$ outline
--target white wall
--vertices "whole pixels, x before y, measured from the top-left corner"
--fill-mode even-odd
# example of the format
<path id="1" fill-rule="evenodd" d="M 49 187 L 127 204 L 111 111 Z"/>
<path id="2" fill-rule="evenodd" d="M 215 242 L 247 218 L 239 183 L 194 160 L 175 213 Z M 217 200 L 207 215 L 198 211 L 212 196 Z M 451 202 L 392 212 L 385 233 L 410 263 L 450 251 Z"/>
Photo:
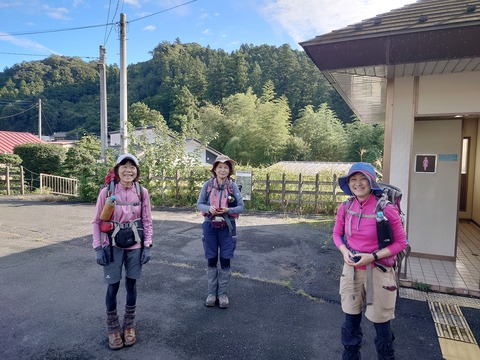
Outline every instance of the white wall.
<path id="1" fill-rule="evenodd" d="M 462 120 L 428 120 L 428 121 L 415 121 L 412 161 L 413 165 L 415 154 L 457 154 L 458 161 L 437 161 L 437 170 L 435 174 L 415 173 L 413 166 L 411 174 L 410 199 L 408 233 L 413 252 L 418 253 L 434 255 L 441 257 L 455 257 L 460 168 L 462 129 Z"/>
<path id="2" fill-rule="evenodd" d="M 147 128 L 147 129 L 137 130 L 134 131 L 134 136 L 136 137 L 145 136 L 147 141 L 150 143 L 154 143 L 156 136 L 153 128 Z M 119 146 L 120 144 L 120 132 L 114 132 L 109 134 L 110 136 L 110 146 Z M 129 142 L 127 138 L 127 145 L 128 143 Z"/>
<path id="3" fill-rule="evenodd" d="M 480 72 L 462 73 L 420 77 L 418 107 L 418 116 L 457 114 L 478 114 L 480 110 Z"/>
<path id="4" fill-rule="evenodd" d="M 410 200 L 409 191 L 409 183 L 410 163 L 413 140 L 415 103 L 415 80 L 412 76 L 411 77 L 396 78 L 393 85 L 393 94 L 394 100 L 392 104 L 392 120 L 391 124 L 392 130 L 391 149 L 390 172 L 388 182 L 402 190 L 402 209 L 406 215 L 406 224 L 408 227 L 408 209 Z"/>

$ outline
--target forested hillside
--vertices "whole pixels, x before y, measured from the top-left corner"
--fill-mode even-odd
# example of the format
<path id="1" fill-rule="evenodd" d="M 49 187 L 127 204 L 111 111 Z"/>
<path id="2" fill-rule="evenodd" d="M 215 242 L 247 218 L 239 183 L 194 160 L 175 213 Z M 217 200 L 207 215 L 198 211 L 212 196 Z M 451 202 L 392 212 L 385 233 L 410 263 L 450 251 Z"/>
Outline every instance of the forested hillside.
<path id="1" fill-rule="evenodd" d="M 380 160 L 383 143 L 383 127 L 361 126 L 354 118 L 349 108 L 334 90 L 304 52 L 291 49 L 288 44 L 279 47 L 266 45 L 259 46 L 243 45 L 236 51 L 229 53 L 192 43 L 182 44 L 178 39 L 175 43 L 163 42 L 153 49 L 151 60 L 128 66 L 128 85 L 129 123 L 134 126 L 153 124 L 183 136 L 193 136 L 244 163 L 256 165 L 269 164 L 279 160 L 352 161 L 360 158 L 370 161 Z M 46 59 L 18 64 L 0 73 L 0 130 L 38 132 L 38 99 L 42 100 L 42 135 L 65 131 L 71 139 L 77 139 L 86 134 L 100 135 L 100 123 L 99 76 L 96 61 L 85 62 L 78 58 L 52 56 Z M 114 65 L 107 67 L 108 122 L 109 131 L 119 129 L 119 67 Z"/>

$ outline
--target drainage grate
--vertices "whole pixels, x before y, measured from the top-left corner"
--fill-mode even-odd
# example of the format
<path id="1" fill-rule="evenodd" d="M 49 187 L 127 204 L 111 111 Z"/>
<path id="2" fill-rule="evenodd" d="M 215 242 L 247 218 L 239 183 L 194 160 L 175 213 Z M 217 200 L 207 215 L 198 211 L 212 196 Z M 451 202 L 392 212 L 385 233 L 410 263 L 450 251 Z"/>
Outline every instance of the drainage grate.
<path id="1" fill-rule="evenodd" d="M 459 306 L 452 304 L 446 304 L 438 302 L 429 302 L 430 310 L 432 314 L 438 336 L 442 338 L 450 339 L 476 344 L 477 343 L 463 315 Z"/>

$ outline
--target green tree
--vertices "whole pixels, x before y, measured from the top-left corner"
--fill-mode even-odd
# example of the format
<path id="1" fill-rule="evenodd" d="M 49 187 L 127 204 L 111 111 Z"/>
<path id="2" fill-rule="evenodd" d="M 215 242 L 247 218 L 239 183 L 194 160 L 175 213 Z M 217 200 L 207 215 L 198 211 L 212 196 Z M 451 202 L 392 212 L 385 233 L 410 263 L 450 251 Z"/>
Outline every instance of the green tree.
<path id="1" fill-rule="evenodd" d="M 158 122 L 166 123 L 161 113 L 155 110 L 150 109 L 146 104 L 140 102 L 136 102 L 129 107 L 128 112 L 128 120 L 132 127 L 149 126 L 147 125 L 155 124 Z"/>
<path id="2" fill-rule="evenodd" d="M 89 177 L 94 174 L 94 168 L 92 164 L 96 163 L 99 158 L 100 160 L 101 148 L 100 140 L 94 136 L 88 135 L 82 137 L 72 148 L 68 149 L 62 168 L 64 176 L 68 177 L 79 178 L 83 176 Z"/>
<path id="3" fill-rule="evenodd" d="M 316 112 L 312 106 L 308 106 L 302 111 L 300 116 L 293 126 L 293 133 L 297 136 L 301 138 L 309 145 L 311 153 L 311 160 L 316 161 L 344 161 L 346 154 L 347 140 L 345 130 L 342 124 L 333 111 L 329 108 L 327 104 L 322 104 Z"/>
<path id="4" fill-rule="evenodd" d="M 30 187 L 39 188 L 39 174 L 42 173 L 53 175 L 62 175 L 61 167 L 64 160 L 66 151 L 62 148 L 51 144 L 46 144 L 34 143 L 32 144 L 17 145 L 14 149 L 14 154 L 18 155 L 22 160 L 22 165 L 29 176 L 26 181 L 30 183 Z"/>
<path id="5" fill-rule="evenodd" d="M 170 114 L 170 121 L 171 127 L 174 131 L 186 134 L 193 135 L 195 122 L 198 116 L 198 105 L 196 99 L 186 86 L 182 86 L 181 88 L 176 88 L 175 96 L 173 104 L 173 108 Z"/>
<path id="6" fill-rule="evenodd" d="M 347 159 L 350 161 L 363 161 L 371 163 L 381 163 L 383 158 L 384 132 L 384 128 L 383 124 L 377 124 L 373 125 L 360 122 L 357 118 L 351 123 L 346 125 L 346 131 L 348 139 L 347 150 Z"/>

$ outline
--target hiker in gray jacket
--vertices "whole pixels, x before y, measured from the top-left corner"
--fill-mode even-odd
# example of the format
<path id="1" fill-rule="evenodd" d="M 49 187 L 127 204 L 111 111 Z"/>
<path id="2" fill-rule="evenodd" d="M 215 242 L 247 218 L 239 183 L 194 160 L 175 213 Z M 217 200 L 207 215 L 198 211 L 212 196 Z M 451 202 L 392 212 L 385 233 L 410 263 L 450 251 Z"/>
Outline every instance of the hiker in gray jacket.
<path id="1" fill-rule="evenodd" d="M 204 183 L 197 202 L 197 209 L 201 211 L 204 217 L 202 238 L 207 264 L 208 295 L 205 303 L 206 307 L 213 307 L 218 300 L 219 308 L 226 308 L 230 305 L 227 293 L 227 286 L 231 276 L 230 262 L 233 257 L 236 246 L 236 220 L 239 214 L 244 211 L 244 204 L 241 194 L 237 185 L 230 177 L 234 172 L 235 161 L 224 155 L 219 155 L 216 159 L 211 170 L 213 177 Z M 220 270 L 216 267 L 220 260 Z"/>

